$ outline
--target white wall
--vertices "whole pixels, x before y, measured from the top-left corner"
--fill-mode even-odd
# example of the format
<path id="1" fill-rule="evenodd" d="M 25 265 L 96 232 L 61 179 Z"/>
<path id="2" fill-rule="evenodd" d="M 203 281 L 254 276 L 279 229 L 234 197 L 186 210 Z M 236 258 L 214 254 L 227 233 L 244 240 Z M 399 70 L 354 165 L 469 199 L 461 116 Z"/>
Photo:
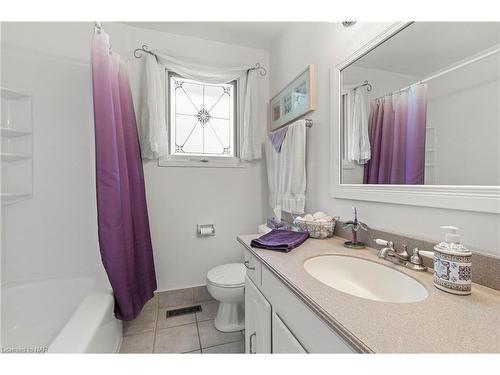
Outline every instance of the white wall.
<path id="1" fill-rule="evenodd" d="M 99 256 L 96 224 L 93 128 L 89 60 L 93 23 L 22 23 L 2 25 L 3 75 L 11 87 L 33 91 L 36 103 L 35 118 L 35 190 L 33 199 L 6 208 L 5 232 L 6 242 L 3 281 L 61 275 L 102 273 Z M 158 167 L 156 163 L 146 163 L 145 170 L 147 196 L 159 291 L 205 284 L 206 271 L 220 263 L 242 261 L 242 250 L 235 237 L 241 233 L 253 233 L 264 216 L 265 198 L 264 171 L 261 163 L 254 163 L 245 168 L 192 168 Z M 268 66 L 268 55 L 265 51 L 141 29 L 118 23 L 105 23 L 104 28 L 110 35 L 114 51 L 129 59 L 133 94 L 136 99 L 141 61 L 132 57 L 133 50 L 145 43 L 153 47 L 188 56 L 199 56 L 209 62 L 228 63 L 261 63 Z M 217 230 L 216 237 L 196 238 L 196 223 L 215 223 Z"/>
<path id="2" fill-rule="evenodd" d="M 77 44 L 82 51 L 89 41 L 81 32 L 89 30 L 70 28 L 61 25 L 57 28 L 38 24 L 24 24 L 2 23 L 2 85 L 19 91 L 33 93 L 33 127 L 34 187 L 33 198 L 7 207 L 2 207 L 4 221 L 2 231 L 2 282 L 51 277 L 83 275 L 93 275 L 106 282 L 97 245 L 97 234 L 93 156 L 94 147 L 88 59 L 88 48 L 79 55 L 71 52 L 71 40 L 88 42 Z M 85 55 L 86 61 L 80 58 Z"/>
<path id="3" fill-rule="evenodd" d="M 439 225 L 451 224 L 459 226 L 463 235 L 463 241 L 473 249 L 480 249 L 484 253 L 500 255 L 500 240 L 498 234 L 500 223 L 499 215 L 443 209 L 339 199 L 335 199 L 330 196 L 330 153 L 339 146 L 330 144 L 330 68 L 344 60 L 363 45 L 390 26 L 390 23 L 358 23 L 350 28 L 344 28 L 339 24 L 318 23 L 313 25 L 293 25 L 273 47 L 270 54 L 270 89 L 271 95 L 275 94 L 308 64 L 316 63 L 318 99 L 317 110 L 308 116 L 314 120 L 314 126 L 308 133 L 308 146 L 307 163 L 308 181 L 306 202 L 308 211 L 324 210 L 347 219 L 351 216 L 351 206 L 356 205 L 361 219 L 372 227 L 389 231 L 402 233 L 437 241 L 443 239 Z"/>
<path id="4" fill-rule="evenodd" d="M 428 84 L 428 91 L 427 124 L 436 128 L 436 183 L 441 185 L 485 185 L 496 186 L 500 185 L 500 111 L 498 107 L 500 102 L 500 56 L 497 54 L 432 80 Z"/>

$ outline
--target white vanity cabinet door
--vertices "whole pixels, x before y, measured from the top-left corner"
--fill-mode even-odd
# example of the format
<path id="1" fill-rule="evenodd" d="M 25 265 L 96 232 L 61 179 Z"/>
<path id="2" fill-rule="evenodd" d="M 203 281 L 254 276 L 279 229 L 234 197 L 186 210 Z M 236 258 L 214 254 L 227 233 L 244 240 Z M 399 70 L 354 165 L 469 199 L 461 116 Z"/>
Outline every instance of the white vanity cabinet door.
<path id="1" fill-rule="evenodd" d="M 307 352 L 282 320 L 275 312 L 273 312 L 272 319 L 272 352 L 275 353 L 294 354 L 303 353 L 307 353 Z"/>
<path id="2" fill-rule="evenodd" d="M 245 349 L 246 353 L 254 354 L 259 353 L 271 353 L 271 306 L 247 275 L 245 278 Z"/>
<path id="3" fill-rule="evenodd" d="M 272 305 L 273 312 L 276 312 L 286 324 L 288 328 L 308 353 L 353 353 L 354 349 L 344 342 L 342 338 L 328 327 L 316 314 L 293 294 L 291 290 L 287 287 L 264 266 L 262 269 L 262 286 L 261 290 Z"/>

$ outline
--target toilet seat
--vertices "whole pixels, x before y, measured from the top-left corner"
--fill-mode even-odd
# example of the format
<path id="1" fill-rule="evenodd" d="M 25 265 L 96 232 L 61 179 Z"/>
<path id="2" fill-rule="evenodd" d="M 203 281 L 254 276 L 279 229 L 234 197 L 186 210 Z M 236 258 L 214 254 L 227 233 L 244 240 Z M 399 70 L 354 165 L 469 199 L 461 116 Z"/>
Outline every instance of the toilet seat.
<path id="1" fill-rule="evenodd" d="M 244 264 L 239 263 L 233 263 L 231 264 L 226 264 L 218 266 L 210 270 L 207 274 L 207 282 L 215 286 L 222 288 L 234 288 L 243 287 L 245 284 L 245 276 L 246 272 Z"/>

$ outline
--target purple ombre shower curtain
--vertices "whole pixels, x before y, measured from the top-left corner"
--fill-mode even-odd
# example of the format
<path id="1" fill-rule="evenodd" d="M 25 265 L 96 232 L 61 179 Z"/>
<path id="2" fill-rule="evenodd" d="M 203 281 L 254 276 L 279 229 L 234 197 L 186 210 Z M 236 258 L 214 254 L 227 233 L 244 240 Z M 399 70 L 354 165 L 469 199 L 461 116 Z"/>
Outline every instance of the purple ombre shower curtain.
<path id="1" fill-rule="evenodd" d="M 101 257 L 115 296 L 115 313 L 118 319 L 133 320 L 140 312 L 143 306 L 152 296 L 157 287 L 146 202 L 144 181 L 135 116 L 126 68 L 118 55 L 110 52 L 108 35 L 101 31 L 94 34 L 91 52 L 96 158 L 98 233 Z"/>
<path id="2" fill-rule="evenodd" d="M 427 85 L 420 84 L 411 87 L 407 90 L 377 99 L 370 104 L 369 127 L 369 136 L 372 154 L 371 158 L 364 168 L 363 184 L 424 184 L 425 172 L 425 144 L 427 101 Z"/>

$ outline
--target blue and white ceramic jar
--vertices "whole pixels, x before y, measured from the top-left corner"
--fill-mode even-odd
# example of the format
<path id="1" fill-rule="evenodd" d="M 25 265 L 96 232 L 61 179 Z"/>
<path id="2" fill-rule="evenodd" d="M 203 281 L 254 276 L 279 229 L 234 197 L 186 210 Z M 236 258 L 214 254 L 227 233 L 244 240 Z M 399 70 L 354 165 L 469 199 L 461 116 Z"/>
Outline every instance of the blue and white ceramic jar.
<path id="1" fill-rule="evenodd" d="M 460 295 L 466 295 L 471 294 L 472 258 L 472 252 L 468 250 L 465 246 L 460 243 L 460 236 L 458 233 L 458 228 L 449 226 L 440 227 L 446 230 L 445 241 L 440 243 L 434 247 L 434 285 L 438 288 L 447 292 Z"/>

